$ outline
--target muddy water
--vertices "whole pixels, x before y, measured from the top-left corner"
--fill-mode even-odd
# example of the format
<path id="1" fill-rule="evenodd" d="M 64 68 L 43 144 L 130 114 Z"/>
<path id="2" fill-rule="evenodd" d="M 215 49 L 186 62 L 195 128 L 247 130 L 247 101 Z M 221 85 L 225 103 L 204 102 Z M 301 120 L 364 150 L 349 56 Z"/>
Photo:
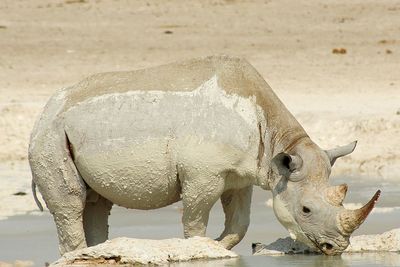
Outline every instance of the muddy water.
<path id="1" fill-rule="evenodd" d="M 270 243 L 280 237 L 284 237 L 288 235 L 286 231 L 277 221 L 271 209 L 265 203 L 267 199 L 271 197 L 270 193 L 258 189 L 254 192 L 250 228 L 245 238 L 234 250 L 241 255 L 239 259 L 216 261 L 174 264 L 173 266 L 286 266 L 400 266 L 400 254 L 396 253 L 362 254 L 346 254 L 336 257 L 302 255 L 274 256 L 251 256 L 251 246 L 252 242 Z M 16 216 L 0 222 L 0 261 L 12 262 L 17 259 L 34 261 L 36 266 L 44 266 L 45 262 L 52 262 L 58 258 L 57 243 L 55 228 L 51 216 L 44 212 L 41 216 L 33 215 Z M 145 211 L 129 210 L 117 207 L 113 208 L 110 220 L 110 238 L 121 236 L 159 239 L 177 237 L 182 237 L 182 227 L 180 222 L 181 212 L 181 204 L 177 204 L 159 210 Z M 400 186 L 395 187 L 391 184 L 386 184 L 377 180 L 368 181 L 356 179 L 348 179 L 344 177 L 333 180 L 335 184 L 346 182 L 351 186 L 346 202 L 363 203 L 369 199 L 378 187 L 383 190 L 382 196 L 377 207 L 399 207 Z M 371 214 L 365 223 L 355 234 L 367 234 L 380 233 L 391 229 L 400 227 L 400 209 L 395 208 Z M 223 214 L 219 202 L 212 210 L 208 232 L 208 236 L 215 237 L 219 235 L 223 227 Z"/>

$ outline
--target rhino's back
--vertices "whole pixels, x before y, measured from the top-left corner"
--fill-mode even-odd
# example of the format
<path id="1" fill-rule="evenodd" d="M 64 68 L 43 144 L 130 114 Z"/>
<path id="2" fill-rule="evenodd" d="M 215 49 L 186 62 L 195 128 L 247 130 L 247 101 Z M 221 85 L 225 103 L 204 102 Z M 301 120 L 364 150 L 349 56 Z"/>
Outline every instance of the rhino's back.
<path id="1" fill-rule="evenodd" d="M 94 153 L 127 147 L 127 145 L 140 144 L 149 140 L 157 140 L 174 139 L 183 140 L 188 138 L 197 139 L 201 142 L 205 140 L 212 142 L 228 144 L 245 152 L 259 139 L 258 122 L 265 123 L 264 111 L 259 104 L 260 97 L 256 97 L 255 91 L 259 91 L 254 85 L 259 77 L 253 77 L 252 84 L 244 74 L 259 75 L 246 61 L 236 58 L 220 56 L 195 59 L 137 71 L 100 74 L 93 76 L 71 88 L 63 92 L 65 101 L 60 112 L 65 121 L 65 130 L 70 140 L 81 153 Z"/>
<path id="2" fill-rule="evenodd" d="M 239 58 L 227 56 L 208 56 L 210 57 L 199 58 L 143 69 L 133 71 L 101 73 L 90 76 L 71 88 L 68 89 L 68 93 L 65 95 L 66 101 L 64 105 L 64 109 L 68 109 L 78 103 L 94 97 L 114 93 L 123 93 L 131 91 L 178 91 L 178 92 L 195 90 L 205 82 L 215 75 L 219 77 L 218 83 L 226 92 L 240 95 L 244 97 L 248 97 L 258 95 L 258 101 L 261 101 L 260 93 L 267 93 L 272 91 L 267 84 L 259 74 L 246 60 Z"/>
<path id="3" fill-rule="evenodd" d="M 138 90 L 121 93 L 111 93 L 89 98 L 66 110 L 63 114 L 65 129 L 71 142 L 82 145 L 94 145 L 93 149 L 103 142 L 129 142 L 140 143 L 148 140 L 160 138 L 171 138 L 178 139 L 190 137 L 195 137 L 200 139 L 222 143 L 227 143 L 244 150 L 248 149 L 249 139 L 255 132 L 258 136 L 258 123 L 264 119 L 262 110 L 256 103 L 254 98 L 245 98 L 238 95 L 228 95 L 218 84 L 218 76 L 213 76 L 193 91 L 165 91 L 161 90 L 147 91 Z"/>
<path id="4" fill-rule="evenodd" d="M 266 126 L 261 130 L 272 129 L 291 129 L 291 131 L 303 132 L 302 128 L 278 98 L 258 72 L 244 59 L 226 56 L 212 56 L 208 57 L 193 59 L 145 69 L 127 72 L 116 72 L 96 74 L 86 79 L 74 86 L 58 93 L 57 99 L 64 99 L 57 111 L 59 115 L 90 101 L 97 101 L 102 98 L 124 98 L 129 95 L 133 98 L 148 94 L 147 98 L 156 97 L 161 94 L 171 99 L 178 95 L 192 99 L 196 108 L 204 101 L 199 104 L 198 99 L 192 96 L 208 81 L 215 80 L 216 85 L 227 98 L 232 97 L 253 101 L 260 109 L 263 114 L 259 119 Z M 175 116 L 180 119 L 180 112 L 184 110 L 182 106 L 189 101 L 180 99 L 175 109 L 177 114 L 165 113 L 164 108 L 160 108 L 161 112 L 156 113 L 154 108 L 152 114 L 162 118 L 162 114 Z M 159 122 L 166 120 L 154 118 Z M 126 102 L 118 100 L 116 102 L 121 103 Z M 241 116 L 247 117 L 248 113 Z M 168 108 L 172 110 L 173 106 Z"/>

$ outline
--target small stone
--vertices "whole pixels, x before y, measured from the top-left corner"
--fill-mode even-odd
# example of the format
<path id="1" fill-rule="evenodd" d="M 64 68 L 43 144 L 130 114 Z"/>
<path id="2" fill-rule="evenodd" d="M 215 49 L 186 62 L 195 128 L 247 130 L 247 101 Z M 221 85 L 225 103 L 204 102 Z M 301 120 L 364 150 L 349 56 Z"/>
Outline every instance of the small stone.
<path id="1" fill-rule="evenodd" d="M 332 51 L 333 54 L 346 54 L 347 52 L 348 51 L 344 48 L 334 48 Z"/>
<path id="2" fill-rule="evenodd" d="M 66 0 L 65 3 L 66 4 L 71 4 L 82 3 L 86 3 L 86 0 Z"/>
<path id="3" fill-rule="evenodd" d="M 14 193 L 13 195 L 16 196 L 24 196 L 28 194 L 24 192 L 19 191 L 21 192 Z"/>

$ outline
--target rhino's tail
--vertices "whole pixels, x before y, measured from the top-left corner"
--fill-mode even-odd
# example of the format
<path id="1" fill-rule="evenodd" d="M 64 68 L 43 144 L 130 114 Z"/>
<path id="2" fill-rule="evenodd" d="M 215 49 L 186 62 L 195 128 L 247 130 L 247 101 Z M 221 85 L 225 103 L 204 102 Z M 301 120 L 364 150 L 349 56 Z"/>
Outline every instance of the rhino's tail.
<path id="1" fill-rule="evenodd" d="M 36 191 L 36 185 L 32 179 L 32 185 L 31 183 L 32 189 L 32 191 L 34 199 L 36 203 L 40 210 L 41 211 L 43 212 L 43 207 L 37 196 Z"/>

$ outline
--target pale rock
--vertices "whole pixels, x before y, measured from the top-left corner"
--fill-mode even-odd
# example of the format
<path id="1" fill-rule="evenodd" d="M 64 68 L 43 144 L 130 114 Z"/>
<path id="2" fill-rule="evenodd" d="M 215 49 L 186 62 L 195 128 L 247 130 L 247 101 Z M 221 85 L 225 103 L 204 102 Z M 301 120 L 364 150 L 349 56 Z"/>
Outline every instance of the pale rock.
<path id="1" fill-rule="evenodd" d="M 106 242 L 98 245 L 70 252 L 65 254 L 58 260 L 49 266 L 73 266 L 91 264 L 114 264 L 145 265 L 149 264 L 154 265 L 159 265 L 168 264 L 172 262 L 179 262 L 197 260 L 205 260 L 235 258 L 239 256 L 237 254 L 224 248 L 217 242 L 209 238 L 203 237 L 195 237 L 187 239 L 181 239 L 177 238 L 160 240 L 135 239 L 131 238 L 121 237 Z"/>
<path id="2" fill-rule="evenodd" d="M 306 245 L 298 241 L 296 241 L 289 237 L 284 238 L 280 238 L 272 243 L 267 245 L 259 243 L 253 243 L 252 248 L 253 255 L 274 255 L 295 254 L 300 254 L 319 253 L 314 250 L 310 248 Z"/>
<path id="3" fill-rule="evenodd" d="M 374 252 L 400 252 L 400 227 L 380 234 L 372 235 L 363 235 L 351 237 L 349 246 L 344 253 Z M 294 240 L 289 237 L 285 238 L 281 238 L 274 242 L 268 245 L 266 245 L 259 243 L 254 243 L 252 247 L 253 255 L 273 255 L 294 254 L 298 254 L 319 253 L 300 242 Z"/>
<path id="4" fill-rule="evenodd" d="M 365 235 L 355 236 L 350 239 L 350 244 L 346 251 L 347 252 L 356 252 L 377 251 L 400 252 L 400 227 L 380 234 L 372 235 Z"/>

